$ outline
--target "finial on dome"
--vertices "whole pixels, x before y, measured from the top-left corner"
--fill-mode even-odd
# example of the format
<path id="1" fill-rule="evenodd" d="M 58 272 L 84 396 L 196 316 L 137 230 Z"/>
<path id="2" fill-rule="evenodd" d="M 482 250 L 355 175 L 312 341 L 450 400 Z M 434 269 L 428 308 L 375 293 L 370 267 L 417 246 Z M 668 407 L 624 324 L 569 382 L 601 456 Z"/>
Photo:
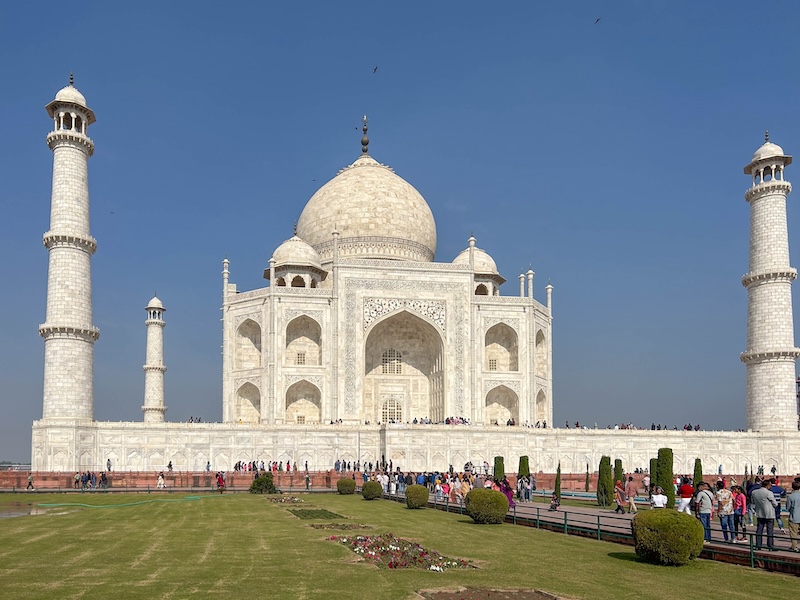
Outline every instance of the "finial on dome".
<path id="1" fill-rule="evenodd" d="M 362 126 L 363 136 L 361 141 L 362 145 L 362 154 L 368 154 L 368 148 L 369 140 L 367 134 L 368 129 L 367 124 L 367 117 L 365 114 L 363 117 L 363 128 Z"/>
<path id="2" fill-rule="evenodd" d="M 74 86 L 74 78 L 73 73 L 74 72 L 70 71 L 69 78 L 69 86 L 75 87 Z"/>
<path id="3" fill-rule="evenodd" d="M 768 129 L 766 130 L 765 131 L 765 143 L 768 143 L 769 141 L 769 133 Z"/>
<path id="4" fill-rule="evenodd" d="M 293 230 L 293 235 L 296 236 L 297 234 L 297 223 L 295 220 Z"/>

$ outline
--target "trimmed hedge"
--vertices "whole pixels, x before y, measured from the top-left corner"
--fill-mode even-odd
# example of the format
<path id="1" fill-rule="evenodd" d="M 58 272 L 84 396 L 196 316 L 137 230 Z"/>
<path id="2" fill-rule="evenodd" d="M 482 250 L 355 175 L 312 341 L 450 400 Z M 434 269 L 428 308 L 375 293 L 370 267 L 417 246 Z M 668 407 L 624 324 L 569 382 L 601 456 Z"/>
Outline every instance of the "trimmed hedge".
<path id="1" fill-rule="evenodd" d="M 672 448 L 661 448 L 658 450 L 657 467 L 657 479 L 655 483 L 663 489 L 668 499 L 666 508 L 673 508 L 675 504 L 675 493 L 673 469 L 674 461 Z"/>
<path id="2" fill-rule="evenodd" d="M 614 492 L 614 483 L 612 479 L 612 474 L 610 460 L 610 456 L 602 456 L 598 468 L 598 480 L 596 496 L 598 505 L 605 507 L 612 503 Z"/>
<path id="3" fill-rule="evenodd" d="M 518 473 L 520 477 L 530 475 L 529 460 L 529 456 L 524 455 L 519 457 L 519 466 Z"/>
<path id="4" fill-rule="evenodd" d="M 409 509 L 418 509 L 427 507 L 429 496 L 428 490 L 425 486 L 415 484 L 407 487 L 405 491 L 406 499 L 406 504 Z"/>
<path id="5" fill-rule="evenodd" d="M 344 495 L 350 495 L 354 494 L 356 486 L 356 482 L 351 478 L 340 478 L 337 482 L 337 490 L 339 494 Z"/>
<path id="6" fill-rule="evenodd" d="M 637 555 L 651 562 L 666 565 L 684 565 L 698 556 L 703 548 L 704 529 L 700 521 L 689 515 L 666 509 L 656 509 L 637 513 L 630 523 Z"/>
<path id="7" fill-rule="evenodd" d="M 508 511 L 509 507 L 509 503 L 507 498 L 502 492 L 484 488 L 475 488 L 466 495 L 464 502 L 464 508 L 467 514 L 472 518 L 475 523 L 482 524 L 498 524 L 503 523 L 504 518 Z"/>
<path id="8" fill-rule="evenodd" d="M 273 475 L 271 472 L 266 472 L 265 474 L 261 475 L 252 482 L 249 491 L 250 493 L 269 494 L 277 494 L 279 491 L 274 484 Z"/>
<path id="9" fill-rule="evenodd" d="M 561 496 L 561 466 L 559 460 L 558 464 L 556 476 L 554 486 L 554 492 L 559 499 Z"/>
<path id="10" fill-rule="evenodd" d="M 694 463 L 693 480 L 693 484 L 696 490 L 699 483 L 703 481 L 703 470 L 702 463 L 700 458 L 696 458 Z"/>
<path id="11" fill-rule="evenodd" d="M 375 481 L 369 481 L 365 482 L 362 488 L 362 497 L 366 500 L 372 500 L 382 498 L 383 492 L 382 486 L 379 482 Z"/>
<path id="12" fill-rule="evenodd" d="M 499 482 L 505 476 L 504 457 L 500 456 L 495 456 L 494 459 L 493 476 L 495 480 Z"/>
<path id="13" fill-rule="evenodd" d="M 622 463 L 622 459 L 615 459 L 614 464 L 613 475 L 614 483 L 618 481 L 622 482 L 624 488 L 626 481 Z"/>

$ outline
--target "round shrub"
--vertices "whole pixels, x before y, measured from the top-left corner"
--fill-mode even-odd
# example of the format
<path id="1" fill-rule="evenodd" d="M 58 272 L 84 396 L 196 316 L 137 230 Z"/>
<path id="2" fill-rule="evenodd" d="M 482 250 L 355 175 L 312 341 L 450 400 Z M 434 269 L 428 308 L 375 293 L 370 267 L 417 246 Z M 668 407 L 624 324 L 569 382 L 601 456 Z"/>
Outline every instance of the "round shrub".
<path id="1" fill-rule="evenodd" d="M 429 494 L 428 489 L 424 486 L 415 484 L 407 487 L 405 492 L 406 496 L 406 503 L 408 508 L 413 509 L 425 508 L 428 502 Z"/>
<path id="2" fill-rule="evenodd" d="M 271 472 L 267 472 L 252 481 L 249 491 L 250 493 L 269 494 L 277 494 L 279 491 L 274 484 L 273 475 Z"/>
<path id="3" fill-rule="evenodd" d="M 355 480 L 348 478 L 342 478 L 337 481 L 337 490 L 339 494 L 344 495 L 349 495 L 354 494 L 356 486 Z"/>
<path id="4" fill-rule="evenodd" d="M 381 498 L 383 494 L 383 490 L 382 486 L 379 482 L 375 481 L 369 481 L 365 482 L 362 488 L 362 497 L 366 500 L 372 500 Z"/>
<path id="5" fill-rule="evenodd" d="M 484 524 L 497 524 L 502 523 L 509 509 L 509 503 L 507 497 L 501 492 L 483 488 L 477 488 L 470 491 L 465 497 L 464 506 L 467 514 L 472 518 L 475 523 Z"/>
<path id="6" fill-rule="evenodd" d="M 665 509 L 656 509 L 640 512 L 630 521 L 637 555 L 651 562 L 667 565 L 684 565 L 698 556 L 703 548 L 704 531 L 700 521 L 689 515 Z"/>

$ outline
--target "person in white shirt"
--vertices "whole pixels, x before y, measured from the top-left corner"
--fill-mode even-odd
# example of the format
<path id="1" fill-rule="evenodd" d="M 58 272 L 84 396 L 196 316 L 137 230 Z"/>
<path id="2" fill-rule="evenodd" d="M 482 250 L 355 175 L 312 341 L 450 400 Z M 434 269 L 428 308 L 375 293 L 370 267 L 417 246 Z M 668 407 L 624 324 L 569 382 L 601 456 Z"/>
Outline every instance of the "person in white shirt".
<path id="1" fill-rule="evenodd" d="M 652 508 L 666 508 L 668 500 L 667 496 L 663 494 L 663 489 L 658 485 L 654 490 L 650 503 Z"/>

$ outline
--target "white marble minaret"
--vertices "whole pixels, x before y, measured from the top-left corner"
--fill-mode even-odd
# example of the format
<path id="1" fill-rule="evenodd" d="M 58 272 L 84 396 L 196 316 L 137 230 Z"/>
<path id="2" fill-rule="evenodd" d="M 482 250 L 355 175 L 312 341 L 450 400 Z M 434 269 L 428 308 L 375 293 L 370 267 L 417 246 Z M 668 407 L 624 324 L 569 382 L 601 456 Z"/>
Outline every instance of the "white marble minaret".
<path id="1" fill-rule="evenodd" d="M 144 414 L 144 423 L 164 422 L 164 414 L 167 410 L 164 404 L 164 374 L 166 370 L 163 358 L 163 330 L 165 326 L 163 315 L 165 308 L 160 300 L 155 295 L 149 302 L 146 308 L 147 314 L 146 324 L 147 328 L 146 357 L 146 363 L 143 368 L 145 373 L 144 405 L 142 407 Z"/>
<path id="2" fill-rule="evenodd" d="M 752 177 L 752 185 L 745 195 L 751 210 L 749 271 L 741 281 L 748 291 L 747 350 L 740 356 L 747 369 L 747 428 L 753 430 L 796 430 L 798 416 L 795 386 L 795 362 L 800 353 L 794 342 L 791 284 L 797 277 L 797 271 L 790 266 L 786 208 L 786 199 L 791 190 L 791 184 L 784 178 L 784 168 L 792 162 L 792 157 L 785 155 L 782 147 L 770 142 L 768 132 L 765 142 L 755 153 L 750 163 L 744 169 L 744 173 Z"/>
<path id="3" fill-rule="evenodd" d="M 92 323 L 92 297 L 91 258 L 96 249 L 96 241 L 90 234 L 88 175 L 88 158 L 93 154 L 94 144 L 87 134 L 88 126 L 95 122 L 95 114 L 87 107 L 85 97 L 74 87 L 71 74 L 70 84 L 59 91 L 46 108 L 53 121 L 53 130 L 47 135 L 47 142 L 53 153 L 53 165 L 50 230 L 44 234 L 43 242 L 49 253 L 46 319 L 38 331 L 45 341 L 43 405 L 43 420 L 62 419 L 93 420 L 93 346 L 100 332 Z"/>

